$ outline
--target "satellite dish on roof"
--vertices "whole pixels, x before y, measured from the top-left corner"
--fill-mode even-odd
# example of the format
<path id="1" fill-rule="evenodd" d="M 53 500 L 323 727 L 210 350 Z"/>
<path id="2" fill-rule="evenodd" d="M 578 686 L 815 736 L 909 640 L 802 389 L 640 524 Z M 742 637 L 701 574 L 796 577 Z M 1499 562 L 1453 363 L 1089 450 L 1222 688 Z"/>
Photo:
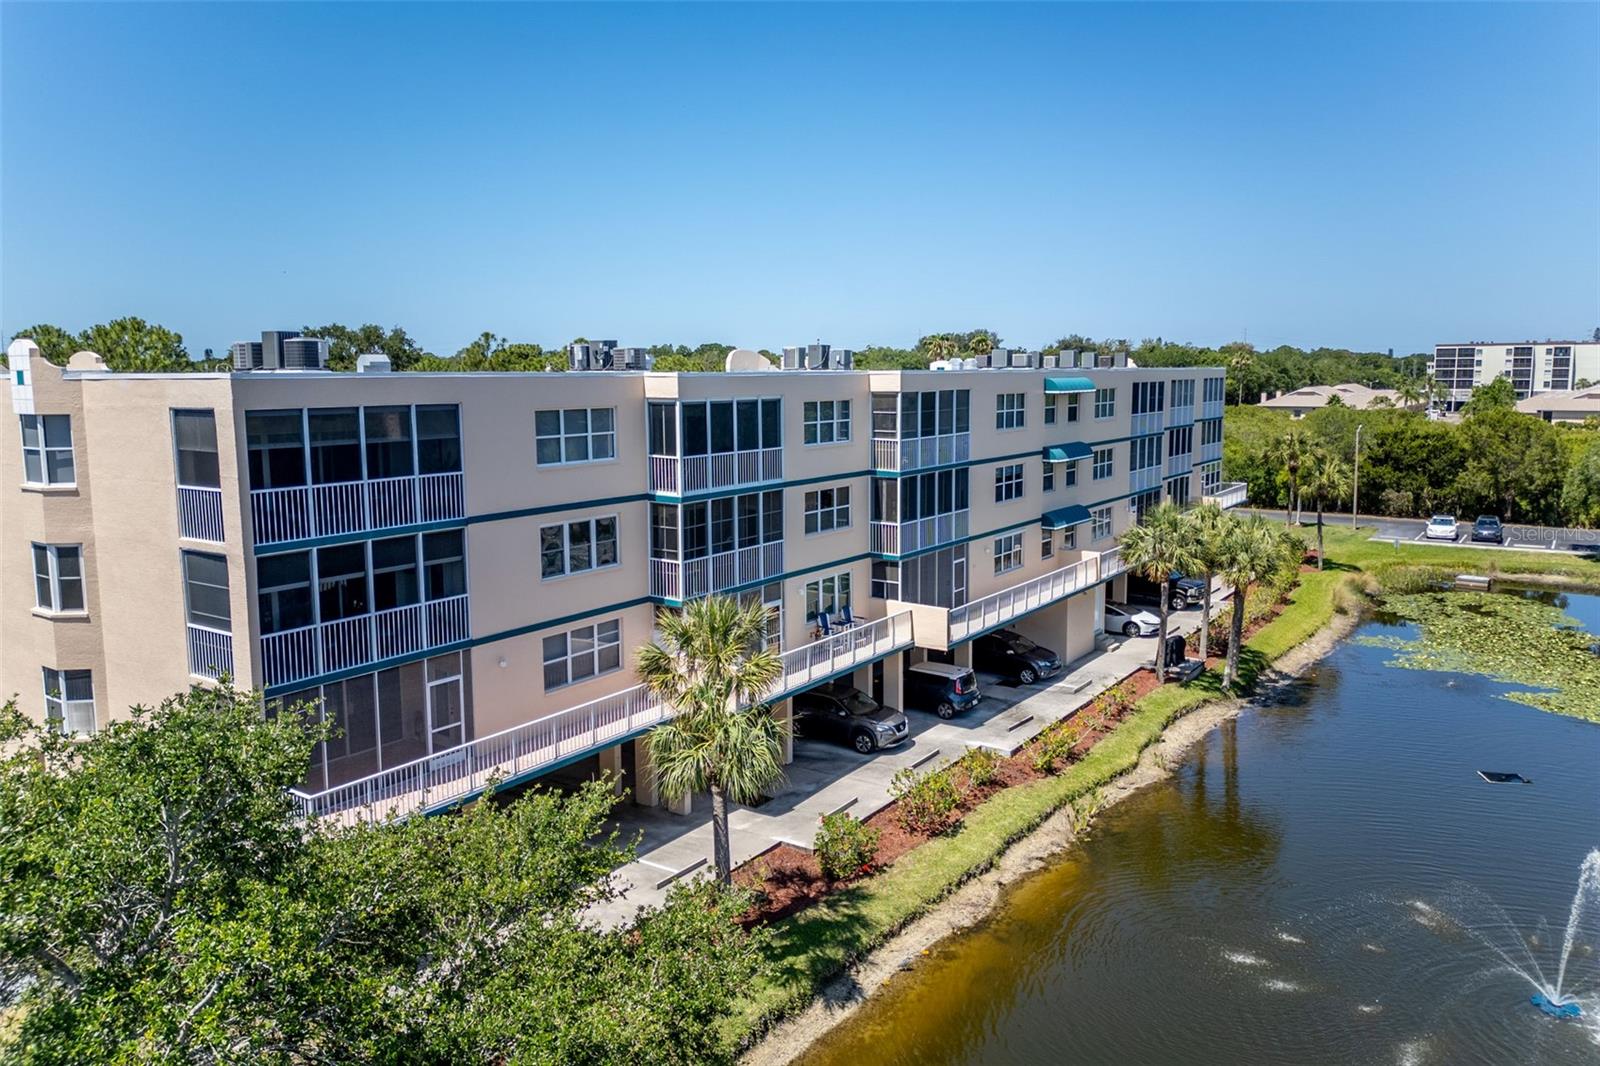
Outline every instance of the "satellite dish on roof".
<path id="1" fill-rule="evenodd" d="M 778 369 L 775 364 L 758 352 L 750 349 L 737 348 L 730 351 L 725 358 L 725 370 L 730 372 L 745 371 L 765 371 Z"/>

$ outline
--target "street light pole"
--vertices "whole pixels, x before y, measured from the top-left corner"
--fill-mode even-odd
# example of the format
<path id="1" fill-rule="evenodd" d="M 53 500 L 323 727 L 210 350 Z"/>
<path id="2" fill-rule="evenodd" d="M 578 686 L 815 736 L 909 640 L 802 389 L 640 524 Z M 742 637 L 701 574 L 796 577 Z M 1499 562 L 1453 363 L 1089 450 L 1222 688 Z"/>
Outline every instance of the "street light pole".
<path id="1" fill-rule="evenodd" d="M 1359 511 L 1359 455 L 1361 436 L 1364 425 L 1358 424 L 1355 435 L 1355 445 L 1353 479 L 1353 490 L 1351 528 L 1356 528 Z"/>

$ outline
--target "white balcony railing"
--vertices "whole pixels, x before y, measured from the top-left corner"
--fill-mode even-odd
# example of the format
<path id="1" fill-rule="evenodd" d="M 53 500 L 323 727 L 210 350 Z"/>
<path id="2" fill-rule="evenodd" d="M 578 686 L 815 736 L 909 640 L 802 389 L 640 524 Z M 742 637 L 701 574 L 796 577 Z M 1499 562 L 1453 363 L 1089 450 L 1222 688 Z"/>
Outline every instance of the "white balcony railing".
<path id="1" fill-rule="evenodd" d="M 873 438 L 874 469 L 885 471 L 906 471 L 967 461 L 970 457 L 970 433 L 954 433 L 907 439 Z"/>
<path id="2" fill-rule="evenodd" d="M 1106 580 L 1125 572 L 1127 568 L 1121 557 L 1120 545 L 1099 554 L 1100 568 L 1100 580 Z"/>
<path id="3" fill-rule="evenodd" d="M 673 711 L 643 686 L 636 686 L 379 772 L 314 794 L 290 790 L 305 817 L 328 817 L 345 824 L 403 816 L 440 808 L 479 795 L 493 781 L 519 778 L 634 735 L 670 717 Z M 765 698 L 777 700 L 823 680 L 910 646 L 913 638 L 910 612 L 866 622 L 781 654 L 781 673 Z"/>
<path id="4" fill-rule="evenodd" d="M 949 643 L 953 645 L 1013 620 L 1021 616 L 1094 586 L 1102 577 L 1103 556 L 1090 555 L 1069 565 L 953 609 L 949 613 Z M 1120 553 L 1115 559 L 1120 565 Z"/>
<path id="5" fill-rule="evenodd" d="M 1173 477 L 1189 473 L 1193 466 L 1193 453 L 1184 453 L 1169 455 L 1166 462 L 1166 477 Z"/>
<path id="6" fill-rule="evenodd" d="M 188 661 L 191 675 L 215 679 L 225 675 L 234 676 L 234 665 L 231 633 L 200 626 L 189 624 L 187 628 Z"/>
<path id="7" fill-rule="evenodd" d="M 1221 441 L 1209 443 L 1203 443 L 1199 445 L 1198 463 L 1217 461 L 1222 458 L 1223 446 Z"/>
<path id="8" fill-rule="evenodd" d="M 1190 425 L 1195 421 L 1195 408 L 1193 404 L 1171 406 L 1168 410 L 1166 424 L 1171 427 Z"/>
<path id="9" fill-rule="evenodd" d="M 1159 410 L 1131 415 L 1130 435 L 1135 437 L 1160 433 L 1164 428 L 1164 411 Z"/>
<path id="10" fill-rule="evenodd" d="M 772 578 L 783 572 L 783 546 L 781 541 L 763 544 L 688 560 L 654 559 L 650 560 L 650 596 L 681 602 L 739 586 Z"/>
<path id="11" fill-rule="evenodd" d="M 256 544 L 261 545 L 325 536 L 400 527 L 421 523 L 458 519 L 465 516 L 463 474 L 452 472 L 273 489 L 259 489 L 251 491 L 252 525 Z"/>
<path id="12" fill-rule="evenodd" d="M 349 669 L 466 640 L 470 634 L 467 597 L 463 594 L 265 635 L 261 638 L 263 685 L 268 687 L 296 682 L 325 673 Z M 191 626 L 191 663 L 193 658 Z"/>
<path id="13" fill-rule="evenodd" d="M 873 521 L 869 528 L 869 550 L 875 554 L 896 555 L 909 553 L 962 539 L 969 534 L 969 510 L 960 511 L 899 523 Z"/>
<path id="14" fill-rule="evenodd" d="M 1246 502 L 1248 487 L 1246 483 L 1234 483 L 1220 483 L 1211 491 L 1205 494 L 1203 498 L 1206 503 L 1214 504 L 1224 509 L 1235 507 Z"/>
<path id="15" fill-rule="evenodd" d="M 1160 484 L 1163 476 L 1162 467 L 1159 465 L 1131 471 L 1129 477 L 1130 491 L 1136 493 L 1154 488 Z"/>
<path id="16" fill-rule="evenodd" d="M 1200 405 L 1199 418 L 1203 420 L 1219 419 L 1223 417 L 1224 401 L 1220 400 L 1213 401 L 1202 401 Z"/>
<path id="17" fill-rule="evenodd" d="M 223 503 L 221 490 L 217 488 L 178 486 L 178 496 L 181 537 L 220 543 L 224 541 Z"/>
<path id="18" fill-rule="evenodd" d="M 783 476 L 783 455 L 781 447 L 693 456 L 650 455 L 650 491 L 671 495 L 684 495 L 698 492 L 780 480 Z"/>

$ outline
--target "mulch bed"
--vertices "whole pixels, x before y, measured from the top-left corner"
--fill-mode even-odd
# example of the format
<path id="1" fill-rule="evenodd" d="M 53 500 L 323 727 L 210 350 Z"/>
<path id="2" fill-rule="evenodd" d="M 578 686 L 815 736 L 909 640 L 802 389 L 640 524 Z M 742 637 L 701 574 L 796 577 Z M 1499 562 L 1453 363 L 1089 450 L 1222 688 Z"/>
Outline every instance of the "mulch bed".
<path id="1" fill-rule="evenodd" d="M 733 872 L 735 883 L 758 892 L 758 901 L 739 921 L 746 927 L 772 922 L 808 908 L 832 893 L 892 864 L 903 855 L 930 840 L 932 835 L 908 831 L 899 823 L 897 803 L 893 803 L 866 819 L 866 824 L 879 830 L 880 836 L 871 866 L 860 875 L 831 883 L 823 876 L 817 859 L 811 851 L 788 844 L 780 844 L 746 863 Z M 946 832 L 954 832 L 965 815 L 1001 790 L 1052 775 L 1033 766 L 1040 734 L 1013 756 L 999 760 L 993 781 L 981 787 L 972 787 L 961 767 L 945 771 L 955 774 L 961 793 L 960 805 Z M 1107 705 L 1109 692 L 1120 694 L 1101 728 L 1087 729 L 1072 750 L 1072 761 L 1078 760 L 1106 735 L 1139 700 L 1162 684 L 1152 669 L 1146 666 L 1084 707 L 1080 712 Z M 1068 722 L 1078 721 L 1077 713 Z M 1057 773 L 1067 766 L 1058 765 Z"/>

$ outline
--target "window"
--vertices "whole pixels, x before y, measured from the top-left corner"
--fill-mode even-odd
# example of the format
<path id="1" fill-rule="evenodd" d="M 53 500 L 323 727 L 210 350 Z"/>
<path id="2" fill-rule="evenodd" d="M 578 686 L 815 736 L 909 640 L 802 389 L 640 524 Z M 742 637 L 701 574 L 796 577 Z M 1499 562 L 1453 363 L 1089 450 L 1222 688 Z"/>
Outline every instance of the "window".
<path id="1" fill-rule="evenodd" d="M 806 622 L 816 621 L 819 611 L 835 618 L 843 607 L 851 605 L 851 575 L 846 571 L 807 583 L 805 587 Z"/>
<path id="2" fill-rule="evenodd" d="M 1204 496 L 1214 495 L 1220 483 L 1220 464 L 1209 464 L 1200 468 L 1201 489 Z"/>
<path id="3" fill-rule="evenodd" d="M 547 692 L 616 670 L 621 668 L 620 621 L 613 619 L 592 625 L 578 627 L 567 632 L 544 637 L 543 642 L 544 686 Z"/>
<path id="4" fill-rule="evenodd" d="M 20 415 L 25 483 L 36 485 L 75 485 L 75 463 L 71 436 L 70 415 Z"/>
<path id="5" fill-rule="evenodd" d="M 1093 460 L 1093 480 L 1103 480 L 1111 477 L 1114 471 L 1113 452 L 1112 448 L 1094 449 Z"/>
<path id="6" fill-rule="evenodd" d="M 995 502 L 1000 503 L 1021 498 L 1024 494 L 1024 468 L 1022 464 L 1012 464 L 997 467 L 995 471 Z"/>
<path id="7" fill-rule="evenodd" d="M 1167 448 L 1168 454 L 1174 456 L 1191 454 L 1193 447 L 1193 426 L 1182 426 L 1169 429 Z"/>
<path id="8" fill-rule="evenodd" d="M 649 402 L 647 413 L 647 422 L 649 454 L 656 456 L 677 456 L 677 410 L 675 404 L 664 402 Z"/>
<path id="9" fill-rule="evenodd" d="M 685 402 L 680 405 L 682 421 L 682 455 L 691 456 L 781 448 L 781 401 L 776 398 L 700 402 Z M 666 445 L 666 430 L 663 425 L 658 443 Z"/>
<path id="10" fill-rule="evenodd" d="M 872 520 L 902 523 L 967 510 L 969 506 L 969 473 L 967 467 L 906 476 L 898 479 L 875 479 L 872 506 Z"/>
<path id="11" fill-rule="evenodd" d="M 91 670 L 57 670 L 46 667 L 42 670 L 47 723 L 54 732 L 92 734 L 96 729 L 96 724 Z"/>
<path id="12" fill-rule="evenodd" d="M 306 460 L 303 435 L 304 429 L 304 413 L 298 410 L 252 411 L 246 413 L 246 435 L 250 485 L 252 489 L 296 487 L 307 484 Z"/>
<path id="13" fill-rule="evenodd" d="M 1206 403 L 1220 403 L 1224 400 L 1225 379 L 1221 377 L 1209 377 L 1204 379 L 1203 390 L 1203 398 Z"/>
<path id="14" fill-rule="evenodd" d="M 1054 532 L 1050 530 L 1043 530 L 1040 545 L 1040 555 L 1041 559 L 1049 559 L 1053 557 L 1054 549 Z"/>
<path id="15" fill-rule="evenodd" d="M 1070 394 L 1066 396 L 1066 408 L 1067 416 L 1066 421 L 1070 423 L 1079 421 L 1080 401 L 1080 396 L 1077 394 Z"/>
<path id="16" fill-rule="evenodd" d="M 1094 418 L 1098 420 L 1114 417 L 1116 408 L 1115 401 L 1115 388 L 1110 386 L 1105 388 L 1096 388 L 1094 396 Z"/>
<path id="17" fill-rule="evenodd" d="M 1201 445 L 1221 444 L 1223 435 L 1223 423 L 1221 419 L 1213 419 L 1200 422 Z"/>
<path id="18" fill-rule="evenodd" d="M 231 611 L 227 563 L 224 556 L 188 551 L 182 553 L 187 624 L 227 633 L 231 633 Z"/>
<path id="19" fill-rule="evenodd" d="M 835 488 L 806 492 L 804 496 L 804 524 L 805 533 L 810 534 L 848 528 L 851 524 L 850 511 L 850 491 L 848 485 Z"/>
<path id="20" fill-rule="evenodd" d="M 1192 406 L 1194 402 L 1195 383 L 1193 379 L 1176 379 L 1171 381 L 1170 386 L 1171 405 L 1175 407 Z"/>
<path id="21" fill-rule="evenodd" d="M 1075 486 L 1078 482 L 1078 471 L 1079 463 L 1075 461 L 1063 464 L 1064 474 L 1064 485 L 1068 487 Z"/>
<path id="22" fill-rule="evenodd" d="M 1156 488 L 1140 493 L 1132 498 L 1131 504 L 1134 514 L 1135 521 L 1142 521 L 1147 512 L 1160 504 L 1162 492 L 1160 488 Z"/>
<path id="23" fill-rule="evenodd" d="M 899 397 L 899 414 L 898 431 L 901 439 L 970 433 L 970 394 L 968 390 L 949 390 L 901 393 Z M 875 434 L 880 412 L 875 409 Z M 882 421 L 887 425 L 887 416 Z"/>
<path id="24" fill-rule="evenodd" d="M 1133 439 L 1130 443 L 1130 470 L 1137 471 L 1159 466 L 1161 462 L 1161 436 L 1153 435 Z"/>
<path id="25" fill-rule="evenodd" d="M 536 460 L 539 465 L 555 465 L 608 460 L 614 458 L 616 449 L 613 408 L 578 408 L 561 410 L 538 410 L 535 416 L 536 442 Z M 728 404 L 729 430 L 731 435 L 731 404 Z"/>
<path id="26" fill-rule="evenodd" d="M 174 410 L 172 414 L 177 468 L 177 485 L 185 487 L 220 488 L 220 475 L 214 413 L 210 410 Z"/>
<path id="27" fill-rule="evenodd" d="M 803 442 L 808 445 L 850 441 L 850 400 L 832 401 L 806 401 L 803 406 Z"/>
<path id="28" fill-rule="evenodd" d="M 418 469 L 420 474 L 451 473 L 462 471 L 462 458 L 458 408 L 454 405 L 422 405 L 415 408 Z"/>
<path id="29" fill-rule="evenodd" d="M 1049 494 L 1055 490 L 1055 476 L 1054 465 L 1047 461 L 1042 463 L 1042 491 Z"/>
<path id="30" fill-rule="evenodd" d="M 1051 425 L 1057 423 L 1058 405 L 1057 401 L 1060 398 L 1056 395 L 1049 395 L 1045 397 L 1044 416 L 1044 424 Z"/>
<path id="31" fill-rule="evenodd" d="M 79 612 L 85 610 L 85 603 L 80 546 L 65 546 L 32 544 L 36 594 L 36 607 L 51 612 Z"/>
<path id="32" fill-rule="evenodd" d="M 898 563 L 879 560 L 872 563 L 870 595 L 874 598 L 885 599 L 899 599 L 899 583 L 900 569 Z"/>
<path id="33" fill-rule="evenodd" d="M 1091 513 L 1091 538 L 1095 541 L 1100 541 L 1110 537 L 1112 533 L 1112 509 L 1109 505 L 1094 509 Z"/>
<path id="34" fill-rule="evenodd" d="M 436 600 L 466 594 L 464 550 L 464 536 L 460 529 L 423 534 L 424 593 L 427 600 Z"/>
<path id="35" fill-rule="evenodd" d="M 1164 409 L 1165 382 L 1137 382 L 1133 384 L 1132 403 L 1132 413 L 1136 415 L 1159 412 Z"/>
<path id="36" fill-rule="evenodd" d="M 380 611 L 417 604 L 420 598 L 419 573 L 417 557 L 418 544 L 415 535 L 374 540 L 371 545 L 372 580 L 374 609 Z"/>
<path id="37" fill-rule="evenodd" d="M 1064 550 L 1076 550 L 1076 527 L 1070 527 L 1062 531 L 1062 546 Z"/>
<path id="38" fill-rule="evenodd" d="M 262 633 L 267 634 L 302 628 L 314 622 L 310 573 L 310 556 L 306 551 L 257 557 L 258 614 Z"/>
<path id="39" fill-rule="evenodd" d="M 1002 393 L 997 396 L 996 428 L 1000 430 L 1019 429 L 1025 425 L 1025 393 Z"/>
<path id="40" fill-rule="evenodd" d="M 963 544 L 926 553 L 902 561 L 899 570 L 899 598 L 905 601 L 944 607 L 957 607 L 966 603 L 966 574 L 968 558 L 968 545 Z"/>
<path id="41" fill-rule="evenodd" d="M 993 543 L 994 573 L 998 575 L 1019 568 L 1023 565 L 1023 537 L 1021 533 L 1011 533 L 996 538 Z"/>
<path id="42" fill-rule="evenodd" d="M 405 406 L 389 407 L 369 407 L 363 409 L 366 450 L 366 477 L 373 480 L 393 477 L 412 476 L 415 472 L 411 409 Z"/>
<path id="43" fill-rule="evenodd" d="M 366 550 L 364 544 L 357 543 L 318 549 L 316 555 L 319 620 L 325 622 L 367 615 L 371 609 L 368 590 Z"/>
<path id="44" fill-rule="evenodd" d="M 540 531 L 541 578 L 550 578 L 616 565 L 618 561 L 617 526 L 616 515 L 543 526 Z"/>

